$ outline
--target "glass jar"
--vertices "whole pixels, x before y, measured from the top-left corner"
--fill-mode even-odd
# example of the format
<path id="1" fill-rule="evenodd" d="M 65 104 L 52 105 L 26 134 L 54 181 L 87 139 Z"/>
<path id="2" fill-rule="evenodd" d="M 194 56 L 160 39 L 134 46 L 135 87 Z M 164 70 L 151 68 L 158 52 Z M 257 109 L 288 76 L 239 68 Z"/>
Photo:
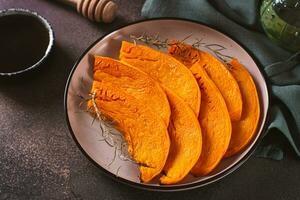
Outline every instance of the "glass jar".
<path id="1" fill-rule="evenodd" d="M 300 51 L 300 0 L 263 0 L 260 10 L 260 18 L 262 26 L 268 37 L 284 48 L 291 51 Z"/>

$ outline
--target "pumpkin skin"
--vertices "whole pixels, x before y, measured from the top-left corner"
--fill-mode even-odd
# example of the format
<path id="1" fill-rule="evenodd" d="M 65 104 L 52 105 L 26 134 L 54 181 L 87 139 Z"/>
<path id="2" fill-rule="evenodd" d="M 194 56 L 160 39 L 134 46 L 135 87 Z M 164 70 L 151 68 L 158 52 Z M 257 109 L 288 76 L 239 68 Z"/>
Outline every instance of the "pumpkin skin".
<path id="1" fill-rule="evenodd" d="M 199 50 L 189 45 L 182 43 L 175 42 L 176 44 L 170 46 L 168 50 L 169 54 L 173 56 L 173 57 L 177 59 L 189 68 L 195 63 L 197 62 L 203 67 L 210 78 L 215 84 L 220 91 L 225 101 L 230 117 L 232 121 L 236 121 L 240 120 L 242 112 L 242 98 L 240 90 L 237 82 L 232 75 L 225 65 L 209 53 Z"/>
<path id="2" fill-rule="evenodd" d="M 209 77 L 204 69 L 201 64 L 195 63 L 190 69 L 198 82 L 201 92 L 202 96 L 201 101 L 201 107 L 198 119 L 199 119 L 200 125 L 202 129 L 202 140 L 203 138 L 202 152 L 197 162 L 193 168 L 192 167 L 191 173 L 196 176 L 201 176 L 209 174 L 218 164 L 221 160 L 227 150 L 230 141 L 232 128 L 231 123 L 230 117 L 227 109 L 226 104 L 220 92 L 214 83 Z"/>
<path id="3" fill-rule="evenodd" d="M 99 81 L 114 83 L 115 86 L 121 88 L 128 94 L 134 97 L 141 102 L 146 105 L 160 116 L 164 121 L 166 125 L 168 125 L 171 112 L 169 104 L 167 97 L 165 93 L 158 83 L 146 74 L 140 70 L 129 65 L 127 65 L 111 58 L 99 56 L 95 56 L 94 67 L 94 80 Z"/>
<path id="4" fill-rule="evenodd" d="M 142 182 L 149 182 L 162 171 L 168 156 L 170 144 L 167 127 L 162 119 L 146 105 L 142 103 L 137 99 L 123 91 L 123 89 L 115 86 L 113 83 L 107 83 L 95 81 L 94 80 L 91 92 L 96 92 L 96 104 L 101 113 L 110 118 L 116 123 L 116 127 L 123 133 L 128 145 L 128 153 L 140 166 L 140 178 Z M 88 101 L 88 107 L 92 107 L 92 102 Z"/>
<path id="5" fill-rule="evenodd" d="M 232 122 L 232 136 L 229 147 L 225 155 L 227 157 L 234 155 L 242 150 L 251 140 L 255 135 L 260 115 L 260 109 L 259 100 L 255 84 L 251 76 L 242 64 L 239 63 L 237 59 L 233 59 L 230 63 L 231 67 L 231 72 L 234 77 L 237 81 L 239 85 L 242 94 L 243 100 L 243 111 L 241 120 L 236 122 Z"/>
<path id="6" fill-rule="evenodd" d="M 202 147 L 202 140 L 201 129 L 197 118 L 191 108 L 179 97 L 169 89 L 165 88 L 165 91 L 168 97 L 170 103 L 171 109 L 171 117 L 169 127 L 168 127 L 171 144 L 169 152 L 168 158 L 164 167 L 164 174 L 160 179 L 160 184 L 173 184 L 178 182 L 182 180 L 190 171 L 197 161 L 200 155 Z"/>
<path id="7" fill-rule="evenodd" d="M 199 88 L 195 79 L 190 71 L 181 63 L 171 56 L 167 54 L 142 45 L 138 45 L 124 41 L 123 40 L 120 52 L 120 58 L 121 62 L 127 63 L 133 66 L 138 68 L 160 83 L 160 84 L 169 89 L 175 93 L 185 101 L 192 109 L 198 117 L 200 106 L 200 100 L 201 96 Z"/>

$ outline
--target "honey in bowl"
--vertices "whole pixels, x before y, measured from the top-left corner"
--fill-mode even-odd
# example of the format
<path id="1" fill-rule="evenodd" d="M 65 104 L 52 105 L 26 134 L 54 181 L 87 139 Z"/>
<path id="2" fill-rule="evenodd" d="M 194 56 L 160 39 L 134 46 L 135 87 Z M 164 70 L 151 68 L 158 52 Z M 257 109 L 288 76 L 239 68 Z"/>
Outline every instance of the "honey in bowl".
<path id="1" fill-rule="evenodd" d="M 22 71 L 35 65 L 44 58 L 47 53 L 47 49 L 49 48 L 50 41 L 54 37 L 50 37 L 49 27 L 44 23 L 42 21 L 41 17 L 28 11 L 9 10 L 1 13 L 0 14 L 0 71 L 1 75 L 21 73 Z"/>

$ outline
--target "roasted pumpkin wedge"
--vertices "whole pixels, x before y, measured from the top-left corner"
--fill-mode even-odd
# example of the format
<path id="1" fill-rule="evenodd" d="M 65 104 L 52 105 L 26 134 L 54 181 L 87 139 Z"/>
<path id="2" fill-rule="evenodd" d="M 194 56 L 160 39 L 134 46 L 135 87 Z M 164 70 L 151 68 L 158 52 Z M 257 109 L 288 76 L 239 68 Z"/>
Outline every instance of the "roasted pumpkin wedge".
<path id="1" fill-rule="evenodd" d="M 148 182 L 161 172 L 167 159 L 170 145 L 170 140 L 168 134 L 167 127 L 162 119 L 146 105 L 127 93 L 123 91 L 123 89 L 117 87 L 112 83 L 107 83 L 95 81 L 94 80 L 91 92 L 95 94 L 95 100 L 98 110 L 107 117 L 112 119 L 116 123 L 116 127 L 123 133 L 128 145 L 128 152 L 137 163 L 140 164 L 140 177 L 142 182 Z M 88 107 L 92 107 L 93 103 L 91 99 L 88 103 Z"/>
<path id="2" fill-rule="evenodd" d="M 160 179 L 161 184 L 173 184 L 178 182 L 182 180 L 190 171 L 197 161 L 200 155 L 202 146 L 202 138 L 200 126 L 197 118 L 191 108 L 178 96 L 169 89 L 165 88 L 165 90 L 169 100 L 171 108 L 171 117 L 169 127 L 169 135 L 171 143 L 170 149 L 167 161 L 164 167 L 164 174 Z"/>
<path id="3" fill-rule="evenodd" d="M 166 125 L 168 125 L 171 111 L 167 97 L 160 85 L 145 73 L 138 69 L 132 66 L 121 63 L 118 61 L 107 57 L 95 56 L 94 69 L 94 80 L 113 83 L 116 86 L 121 88 L 129 94 L 137 99 L 146 105 L 160 116 L 164 121 Z"/>
<path id="4" fill-rule="evenodd" d="M 234 122 L 232 124 L 232 135 L 229 147 L 225 155 L 227 157 L 234 155 L 242 150 L 251 140 L 254 136 L 256 131 L 259 120 L 260 113 L 260 109 L 259 100 L 255 84 L 251 76 L 244 66 L 237 61 L 239 60 L 233 59 L 230 63 L 231 72 L 234 77 L 237 81 L 239 85 L 242 94 L 243 102 L 243 108 L 242 117 L 240 121 Z"/>
<path id="5" fill-rule="evenodd" d="M 212 171 L 218 164 L 224 155 L 228 147 L 230 140 L 232 130 L 230 117 L 223 97 L 218 89 L 214 83 L 209 77 L 201 64 L 195 63 L 190 69 L 194 75 L 197 81 L 201 90 L 201 107 L 199 115 L 199 119 L 200 125 L 202 129 L 202 135 L 203 141 L 202 152 L 197 162 L 193 168 L 192 167 L 191 173 L 197 176 L 206 175 Z"/>
<path id="6" fill-rule="evenodd" d="M 120 58 L 121 62 L 127 63 L 132 65 L 138 68 L 143 71 L 149 75 L 154 79 L 175 93 L 185 101 L 192 109 L 197 116 L 198 116 L 200 105 L 200 91 L 196 81 L 191 72 L 181 63 L 175 59 L 171 56 L 167 54 L 142 45 L 138 45 L 124 41 L 123 40 L 122 45 L 120 52 Z"/>
<path id="7" fill-rule="evenodd" d="M 195 63 L 198 62 L 202 66 L 203 66 L 212 81 L 213 81 L 220 91 L 224 99 L 226 104 L 232 121 L 236 121 L 240 120 L 242 111 L 242 99 L 240 90 L 238 85 L 236 81 L 224 64 L 217 59 L 213 56 L 206 52 L 198 50 L 189 45 L 179 42 L 175 42 L 168 50 L 169 54 L 180 61 L 189 68 Z"/>

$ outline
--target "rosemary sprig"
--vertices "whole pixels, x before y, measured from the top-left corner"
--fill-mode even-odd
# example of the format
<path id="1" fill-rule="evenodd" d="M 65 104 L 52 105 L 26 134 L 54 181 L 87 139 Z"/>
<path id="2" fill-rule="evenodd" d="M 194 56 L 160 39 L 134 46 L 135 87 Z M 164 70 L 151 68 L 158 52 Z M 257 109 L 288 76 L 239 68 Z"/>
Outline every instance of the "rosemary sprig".
<path id="1" fill-rule="evenodd" d="M 129 156 L 127 149 L 127 144 L 123 136 L 123 135 L 116 131 L 115 127 L 115 123 L 114 121 L 109 119 L 104 115 L 102 113 L 98 107 L 96 101 L 97 90 L 95 90 L 91 93 L 89 93 L 88 97 L 84 97 L 87 95 L 83 95 L 79 93 L 75 95 L 80 99 L 79 108 L 80 111 L 75 112 L 80 113 L 84 112 L 89 113 L 94 117 L 91 123 L 92 126 L 97 120 L 99 122 L 99 126 L 101 131 L 99 132 L 101 137 L 102 138 L 97 141 L 104 142 L 109 146 L 113 148 L 114 148 L 114 154 L 112 160 L 109 162 L 107 166 L 109 167 L 113 164 L 117 157 L 121 160 L 125 161 L 129 161 L 133 163 L 137 163 Z M 87 108 L 88 107 L 84 107 L 88 101 L 92 101 L 92 106 Z M 83 77 L 81 80 L 81 84 L 85 85 L 84 84 Z M 84 86 L 80 86 L 82 87 L 81 89 L 85 88 L 85 90 L 89 90 Z"/>
<path id="2" fill-rule="evenodd" d="M 110 167 L 114 162 L 117 156 L 122 160 L 126 161 L 130 161 L 134 162 L 128 154 L 127 148 L 124 148 L 124 144 L 126 144 L 126 143 L 122 135 L 118 133 L 116 133 L 114 127 L 115 123 L 103 115 L 99 109 L 96 103 L 96 96 L 97 90 L 95 90 L 91 95 L 91 99 L 94 111 L 93 113 L 96 117 L 96 118 L 99 122 L 101 131 L 101 135 L 103 139 L 109 146 L 114 148 L 114 153 L 113 157 L 111 161 L 107 166 Z"/>
<path id="3" fill-rule="evenodd" d="M 145 33 L 139 36 L 131 35 L 130 36 L 131 40 L 132 38 L 134 42 L 136 45 L 136 41 L 139 41 L 151 46 L 154 46 L 159 49 L 163 48 L 167 48 L 169 46 L 178 44 L 182 43 L 186 40 L 192 36 L 192 34 L 189 35 L 177 42 L 172 42 L 168 39 L 161 39 L 159 35 L 159 34 L 154 35 L 149 35 Z M 190 44 L 195 48 L 200 49 L 200 48 L 204 48 L 214 53 L 215 56 L 227 64 L 228 60 L 234 58 L 221 52 L 223 51 L 227 49 L 227 48 L 219 44 L 209 44 L 203 41 L 203 38 L 200 39 L 196 38 L 194 43 Z"/>
<path id="4" fill-rule="evenodd" d="M 119 177 L 119 172 L 122 166 L 119 166 L 116 171 L 116 177 Z"/>
<path id="5" fill-rule="evenodd" d="M 145 44 L 154 46 L 158 48 L 159 49 L 163 48 L 167 48 L 169 45 L 169 40 L 167 39 L 161 40 L 159 34 L 153 35 L 155 36 L 149 35 L 148 35 L 145 33 L 143 33 L 143 34 L 139 36 L 131 35 L 130 34 L 130 38 L 134 40 L 134 42 L 139 41 L 145 43 Z"/>

